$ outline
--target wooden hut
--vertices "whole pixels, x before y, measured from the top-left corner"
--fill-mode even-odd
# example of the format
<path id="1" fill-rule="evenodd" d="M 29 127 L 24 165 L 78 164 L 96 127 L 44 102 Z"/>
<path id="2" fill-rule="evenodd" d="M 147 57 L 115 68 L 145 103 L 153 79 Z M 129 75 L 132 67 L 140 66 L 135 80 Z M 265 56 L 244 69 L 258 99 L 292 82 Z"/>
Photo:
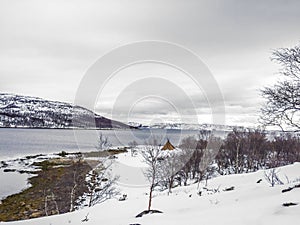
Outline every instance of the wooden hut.
<path id="1" fill-rule="evenodd" d="M 170 143 L 169 138 L 166 143 L 162 148 L 161 150 L 173 150 L 176 148 Z"/>

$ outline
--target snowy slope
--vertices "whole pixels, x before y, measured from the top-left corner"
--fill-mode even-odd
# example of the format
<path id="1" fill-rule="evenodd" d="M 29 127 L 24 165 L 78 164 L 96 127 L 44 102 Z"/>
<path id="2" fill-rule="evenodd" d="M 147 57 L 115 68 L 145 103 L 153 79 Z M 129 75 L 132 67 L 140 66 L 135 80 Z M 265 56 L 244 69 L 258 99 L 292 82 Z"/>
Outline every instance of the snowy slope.
<path id="1" fill-rule="evenodd" d="M 172 225 L 225 224 L 235 225 L 248 224 L 270 224 L 274 225 L 279 224 L 298 224 L 300 217 L 300 205 L 288 207 L 283 207 L 282 204 L 288 202 L 293 202 L 300 203 L 300 188 L 296 188 L 291 191 L 284 193 L 281 192 L 283 189 L 300 183 L 300 163 L 296 163 L 292 165 L 281 167 L 279 173 L 281 180 L 286 184 L 272 187 L 264 180 L 264 171 L 247 174 L 221 176 L 208 181 L 207 189 L 218 189 L 220 192 L 203 191 L 204 183 L 201 183 L 199 188 L 196 184 L 185 187 L 174 188 L 173 193 L 169 195 L 165 192 L 155 192 L 155 196 L 153 200 L 153 209 L 163 210 L 163 214 L 158 214 L 146 215 L 141 218 L 134 218 L 137 214 L 146 209 L 147 205 L 148 195 L 145 194 L 148 192 L 147 180 L 143 177 L 143 170 L 146 166 L 141 160 L 140 156 L 131 157 L 129 152 L 119 155 L 113 168 L 113 172 L 120 175 L 121 179 L 119 183 L 119 188 L 122 194 L 128 194 L 128 199 L 124 201 L 118 201 L 118 198 L 109 200 L 93 207 L 66 214 L 23 221 L 4 223 L 0 224 L 19 225 L 48 225 L 79 224 L 96 225 L 100 224 L 109 225 L 135 224 L 150 225 Z M 224 191 L 224 189 L 234 185 L 234 191 Z M 199 190 L 202 190 L 202 196 L 198 195 Z M 88 221 L 82 222 L 87 215 Z M 262 182 L 256 183 L 261 178 Z"/>
<path id="2" fill-rule="evenodd" d="M 18 127 L 41 128 L 69 128 L 73 127 L 78 128 L 94 128 L 95 126 L 98 128 L 129 128 L 129 126 L 119 122 L 111 120 L 96 114 L 88 109 L 79 106 L 75 106 L 68 103 L 47 100 L 35 97 L 10 94 L 0 94 L 0 127 Z"/>

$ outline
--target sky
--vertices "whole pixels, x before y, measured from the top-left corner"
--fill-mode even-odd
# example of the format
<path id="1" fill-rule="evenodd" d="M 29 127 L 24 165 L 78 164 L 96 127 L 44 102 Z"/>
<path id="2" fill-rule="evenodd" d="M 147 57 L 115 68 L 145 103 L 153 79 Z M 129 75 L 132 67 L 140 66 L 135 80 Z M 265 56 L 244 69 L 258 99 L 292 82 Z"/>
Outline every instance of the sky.
<path id="1" fill-rule="evenodd" d="M 0 92 L 34 96 L 73 103 L 82 80 L 89 70 L 101 57 L 119 47 L 135 42 L 153 40 L 176 44 L 195 53 L 207 67 L 213 76 L 224 98 L 213 100 L 216 105 L 225 105 L 225 123 L 231 125 L 256 126 L 260 108 L 263 102 L 259 90 L 265 86 L 274 84 L 278 78 L 279 66 L 270 60 L 271 52 L 278 48 L 295 46 L 300 42 L 299 15 L 300 1 L 284 0 L 261 1 L 231 0 L 216 1 L 212 0 L 177 0 L 149 1 L 137 0 L 61 1 L 45 1 L 41 0 L 31 1 L 0 0 Z M 99 93 L 92 109 L 104 116 L 125 122 L 132 121 L 148 124 L 159 122 L 187 122 L 212 123 L 211 100 L 207 99 L 205 91 L 197 85 L 187 74 L 172 66 L 153 62 L 136 64 L 121 68 L 104 84 L 94 84 L 99 86 Z"/>

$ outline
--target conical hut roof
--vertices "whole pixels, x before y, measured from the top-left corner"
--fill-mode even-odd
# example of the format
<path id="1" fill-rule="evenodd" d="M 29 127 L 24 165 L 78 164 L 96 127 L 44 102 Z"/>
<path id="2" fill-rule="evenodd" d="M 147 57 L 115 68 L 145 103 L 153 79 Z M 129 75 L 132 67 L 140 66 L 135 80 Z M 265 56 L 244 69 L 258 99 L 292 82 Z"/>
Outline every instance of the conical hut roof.
<path id="1" fill-rule="evenodd" d="M 176 148 L 170 143 L 169 138 L 166 143 L 162 148 L 161 150 L 172 150 Z"/>

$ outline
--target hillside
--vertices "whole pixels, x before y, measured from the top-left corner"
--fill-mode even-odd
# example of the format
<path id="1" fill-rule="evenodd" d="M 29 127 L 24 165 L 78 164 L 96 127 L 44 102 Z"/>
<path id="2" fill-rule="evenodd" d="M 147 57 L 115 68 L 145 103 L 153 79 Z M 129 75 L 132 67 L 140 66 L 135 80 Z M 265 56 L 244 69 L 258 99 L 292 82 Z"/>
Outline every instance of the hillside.
<path id="1" fill-rule="evenodd" d="M 38 128 L 87 128 L 85 129 L 94 128 L 111 128 L 126 129 L 131 127 L 118 121 L 114 121 L 99 115 L 85 108 L 78 106 L 74 106 L 68 103 L 46 100 L 41 98 L 11 94 L 0 94 L 0 127 Z"/>
<path id="2" fill-rule="evenodd" d="M 145 165 L 141 162 L 139 157 L 131 157 L 129 153 L 119 154 L 114 164 L 113 170 L 115 174 L 121 176 L 117 187 L 120 191 L 120 195 L 126 194 L 128 198 L 124 201 L 119 201 L 117 197 L 92 207 L 66 214 L 8 223 L 3 222 L 3 224 L 34 225 L 44 225 L 81 224 L 94 225 L 98 224 L 113 225 L 123 224 L 128 225 L 132 224 L 149 225 L 180 225 L 187 224 L 191 225 L 206 224 L 229 224 L 233 225 L 248 224 L 297 224 L 300 218 L 299 209 L 300 197 L 300 188 L 295 188 L 289 191 L 283 193 L 282 190 L 299 185 L 299 175 L 300 163 L 296 163 L 278 169 L 280 178 L 284 184 L 271 187 L 264 177 L 264 171 L 261 170 L 254 173 L 219 176 L 209 180 L 206 186 L 204 181 L 197 188 L 197 184 L 193 184 L 174 188 L 171 194 L 168 195 L 166 191 L 155 191 L 153 202 L 153 209 L 161 210 L 164 213 L 158 214 L 146 215 L 141 218 L 135 218 L 136 215 L 145 209 L 147 205 L 149 186 L 143 175 L 143 170 Z M 283 205 L 285 203 L 292 203 L 296 204 L 288 207 Z M 229 187 L 235 187 L 230 190 Z"/>

